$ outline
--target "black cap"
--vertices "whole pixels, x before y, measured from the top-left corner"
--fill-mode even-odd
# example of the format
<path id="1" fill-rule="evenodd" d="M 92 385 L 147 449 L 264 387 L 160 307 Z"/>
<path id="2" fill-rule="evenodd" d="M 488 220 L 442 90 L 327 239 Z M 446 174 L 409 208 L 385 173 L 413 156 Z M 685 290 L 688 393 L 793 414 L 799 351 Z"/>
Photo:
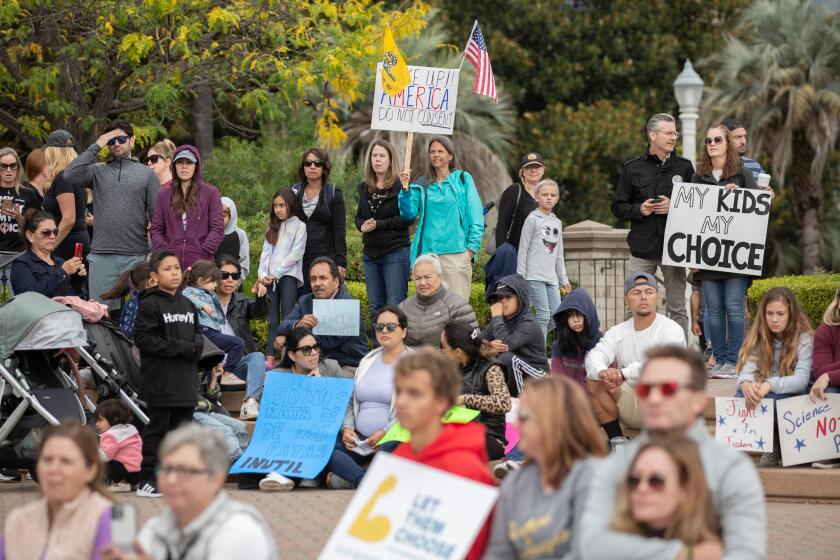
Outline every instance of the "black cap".
<path id="1" fill-rule="evenodd" d="M 506 295 L 516 295 L 516 292 L 509 286 L 503 283 L 496 284 L 496 286 L 494 291 L 492 295 L 495 297 Z"/>
<path id="2" fill-rule="evenodd" d="M 53 147 L 60 148 L 75 147 L 74 137 L 66 130 L 59 129 L 50 133 L 45 143 L 44 148 Z"/>
<path id="3" fill-rule="evenodd" d="M 536 164 L 544 166 L 544 162 L 542 157 L 539 153 L 535 152 L 529 152 L 522 156 L 520 168 L 527 166 L 525 165 Z"/>

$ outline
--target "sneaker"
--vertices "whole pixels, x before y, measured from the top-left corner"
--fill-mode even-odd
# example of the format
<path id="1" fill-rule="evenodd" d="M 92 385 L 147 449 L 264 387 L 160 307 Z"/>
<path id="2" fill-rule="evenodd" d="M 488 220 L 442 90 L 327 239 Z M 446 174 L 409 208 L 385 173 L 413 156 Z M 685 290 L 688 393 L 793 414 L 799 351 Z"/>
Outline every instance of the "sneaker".
<path id="1" fill-rule="evenodd" d="M 302 488 L 307 488 L 316 489 L 320 487 L 319 479 L 315 478 L 313 479 L 300 479 L 298 486 Z"/>
<path id="2" fill-rule="evenodd" d="M 253 420 L 257 419 L 259 412 L 259 403 L 256 398 L 250 397 L 244 401 L 241 407 L 239 419 L 242 420 Z"/>
<path id="3" fill-rule="evenodd" d="M 246 385 L 246 381 L 241 379 L 235 375 L 229 372 L 224 372 L 220 381 L 220 384 L 227 387 L 243 387 Z"/>
<path id="4" fill-rule="evenodd" d="M 351 490 L 355 489 L 351 482 L 331 472 L 327 474 L 326 484 L 328 488 L 335 490 Z"/>
<path id="5" fill-rule="evenodd" d="M 717 365 L 709 371 L 710 376 L 716 379 L 733 379 L 737 377 L 736 367 L 732 364 L 724 364 L 722 365 Z"/>
<path id="6" fill-rule="evenodd" d="M 812 468 L 823 469 L 833 469 L 840 468 L 840 458 L 835 459 L 830 459 L 814 462 L 812 464 Z"/>
<path id="7" fill-rule="evenodd" d="M 291 491 L 294 487 L 294 482 L 290 479 L 276 472 L 271 472 L 259 482 L 259 487 L 261 491 L 268 492 L 286 492 Z"/>
<path id="8" fill-rule="evenodd" d="M 131 486 L 129 482 L 121 481 L 123 482 L 113 483 L 109 485 L 108 490 L 112 493 L 127 493 L 131 492 Z"/>
<path id="9" fill-rule="evenodd" d="M 135 494 L 139 497 L 156 498 L 162 497 L 161 493 L 156 486 L 154 482 L 149 481 L 139 484 Z"/>
<path id="10" fill-rule="evenodd" d="M 780 466 L 782 458 L 780 451 L 772 451 L 774 452 L 762 453 L 760 458 L 759 465 L 761 467 L 771 467 Z"/>
<path id="11" fill-rule="evenodd" d="M 0 469 L 0 483 L 15 483 L 21 481 L 21 476 L 19 471 L 15 469 Z"/>
<path id="12" fill-rule="evenodd" d="M 494 466 L 493 472 L 494 476 L 500 480 L 502 480 L 509 474 L 521 469 L 522 463 L 518 461 L 510 460 L 505 459 Z"/>

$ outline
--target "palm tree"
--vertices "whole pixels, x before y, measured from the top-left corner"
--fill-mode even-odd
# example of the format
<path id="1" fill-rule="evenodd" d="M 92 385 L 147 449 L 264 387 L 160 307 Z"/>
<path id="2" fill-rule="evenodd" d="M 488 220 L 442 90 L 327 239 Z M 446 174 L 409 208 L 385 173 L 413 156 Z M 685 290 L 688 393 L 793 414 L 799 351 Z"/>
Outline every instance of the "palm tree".
<path id="1" fill-rule="evenodd" d="M 802 230 L 801 240 L 803 273 L 809 274 L 821 266 L 821 222 L 824 197 L 823 176 L 828 158 L 835 146 L 840 128 L 840 23 L 837 17 L 807 0 L 760 0 L 743 12 L 734 36 L 727 36 L 725 47 L 704 62 L 716 72 L 707 105 L 716 116 L 734 115 L 748 122 L 753 140 L 752 151 L 757 154 L 767 151 L 771 154 L 773 175 L 782 189 L 787 183 L 792 194 L 794 214 Z"/>

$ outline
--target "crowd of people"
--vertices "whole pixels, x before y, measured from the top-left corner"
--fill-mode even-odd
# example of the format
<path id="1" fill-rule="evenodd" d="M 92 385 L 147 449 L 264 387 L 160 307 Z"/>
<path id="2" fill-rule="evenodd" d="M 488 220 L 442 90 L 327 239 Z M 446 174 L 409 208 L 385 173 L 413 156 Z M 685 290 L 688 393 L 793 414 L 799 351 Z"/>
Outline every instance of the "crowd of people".
<path id="1" fill-rule="evenodd" d="M 139 497 L 165 497 L 168 509 L 142 528 L 137 551 L 152 558 L 214 558 L 245 550 L 257 558 L 276 558 L 276 548 L 259 513 L 229 498 L 222 489 L 228 467 L 248 446 L 244 421 L 258 419 L 265 377 L 275 371 L 353 379 L 353 391 L 328 464 L 315 480 L 296 479 L 277 473 L 239 476 L 239 488 L 276 492 L 301 487 L 358 488 L 375 453 L 388 453 L 492 485 L 488 461 L 499 461 L 493 472 L 504 481 L 497 506 L 475 540 L 467 558 L 691 558 L 765 557 L 766 537 L 763 490 L 750 458 L 713 440 L 704 424 L 707 377 L 731 378 L 747 405 L 808 393 L 817 400 L 840 387 L 840 287 L 815 334 L 792 291 L 779 286 L 766 293 L 748 333 L 744 316 L 746 276 L 693 270 L 691 313 L 685 307 L 686 269 L 661 264 L 662 246 L 673 184 L 682 180 L 734 188 L 757 188 L 758 163 L 745 157 L 746 130 L 732 120 L 708 128 L 697 167 L 675 153 L 676 120 L 660 113 L 647 122 L 649 150 L 624 165 L 611 209 L 618 219 L 630 220 L 628 275 L 623 288 L 628 319 L 603 332 L 594 302 L 584 288 L 574 289 L 564 264 L 559 184 L 544 176 L 544 158 L 534 151 L 522 157 L 518 181 L 502 193 L 487 278 L 488 317 L 478 317 L 469 302 L 473 267 L 485 231 L 482 203 L 472 176 L 461 168 L 451 140 L 435 136 L 428 141 L 429 167 L 417 178 L 403 171 L 393 145 L 381 139 L 371 143 L 354 220 L 362 235 L 370 333 L 360 307 L 356 334 L 318 335 L 314 300 L 353 299 L 344 281 L 348 262 L 344 195 L 329 179 L 331 168 L 328 152 L 314 147 L 302 153 L 296 183 L 273 194 L 250 296 L 243 292 L 251 268 L 248 235 L 237 226 L 237 205 L 202 178 L 201 153 L 193 146 L 161 141 L 148 150 L 144 163 L 132 155 L 136 142 L 130 123 L 115 121 L 80 155 L 67 131 L 53 131 L 43 148 L 28 154 L 25 169 L 14 149 L 0 149 L 0 249 L 21 254 L 11 263 L 11 293 L 37 292 L 47 297 L 75 295 L 104 303 L 139 353 L 142 396 L 150 422 L 138 433 L 128 408 L 117 401 L 102 401 L 94 414 L 100 445 L 88 429 L 66 424 L 46 431 L 35 470 L 45 496 L 7 518 L 0 558 L 55 547 L 52 531 L 64 532 L 81 557 L 122 558 L 122 553 L 107 544 L 111 493 L 135 489 Z M 218 400 L 222 387 L 243 389 L 239 419 L 230 417 Z M 479 412 L 468 424 L 441 423 L 446 411 L 458 404 Z M 397 421 L 412 435 L 409 443 L 379 443 Z M 506 416 L 516 416 L 520 441 L 507 453 Z M 257 347 L 250 321 L 267 319 L 266 347 Z M 654 275 L 659 267 L 665 282 L 667 315 L 656 313 L 661 287 Z M 689 347 L 689 333 L 702 334 L 711 357 Z M 218 365 L 201 361 L 211 344 L 226 355 Z M 760 459 L 764 466 L 780 463 L 777 445 Z M 38 538 L 21 539 L 22 524 L 35 528 Z"/>

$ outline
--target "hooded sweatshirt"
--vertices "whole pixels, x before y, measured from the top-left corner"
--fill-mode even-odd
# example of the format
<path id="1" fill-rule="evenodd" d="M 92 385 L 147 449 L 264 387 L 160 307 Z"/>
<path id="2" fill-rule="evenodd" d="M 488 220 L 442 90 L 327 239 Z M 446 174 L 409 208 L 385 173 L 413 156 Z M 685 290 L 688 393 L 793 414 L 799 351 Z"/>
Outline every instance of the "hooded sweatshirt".
<path id="1" fill-rule="evenodd" d="M 586 290 L 582 288 L 578 288 L 569 293 L 563 300 L 553 316 L 556 329 L 555 333 L 559 332 L 561 325 L 568 319 L 563 315 L 568 311 L 575 310 L 585 317 L 585 331 L 583 335 L 589 342 L 586 348 L 579 346 L 562 349 L 556 335 L 552 348 L 551 369 L 552 373 L 559 373 L 570 377 L 586 389 L 586 373 L 584 360 L 587 352 L 593 348 L 601 338 L 600 323 L 594 303 Z"/>
<path id="2" fill-rule="evenodd" d="M 496 316 L 491 319 L 482 335 L 486 340 L 494 340 L 498 339 L 507 344 L 509 351 L 530 365 L 544 371 L 548 369 L 548 362 L 545 350 L 544 337 L 540 326 L 536 318 L 530 312 L 531 305 L 529 288 L 525 278 L 517 274 L 502 277 L 499 283 L 509 286 L 517 295 L 519 302 L 518 310 L 512 317 Z"/>
<path id="3" fill-rule="evenodd" d="M 199 388 L 199 380 L 196 374 L 204 340 L 200 332 L 196 309 L 190 300 L 179 293 L 172 295 L 157 288 L 150 288 L 141 293 L 137 316 L 134 327 L 134 342 L 140 351 L 141 361 L 141 397 L 152 407 L 192 407 L 196 405 Z"/>
<path id="4" fill-rule="evenodd" d="M 485 428 L 480 424 L 473 422 L 465 424 L 446 424 L 438 437 L 418 453 L 414 452 L 410 442 L 403 443 L 396 448 L 393 455 L 406 459 L 481 483 L 495 486 L 495 482 L 489 471 L 485 442 Z M 489 539 L 489 531 L 492 521 L 492 513 L 485 522 L 466 557 L 467 560 L 478 560 L 482 555 Z"/>
<path id="5" fill-rule="evenodd" d="M 139 255 L 148 255 L 148 224 L 154 213 L 157 196 L 161 189 L 159 181 L 153 172 L 135 157 L 113 158 L 102 164 L 98 164 L 101 147 L 95 142 L 68 164 L 63 173 L 64 179 L 75 184 L 92 185 L 94 198 L 93 205 L 96 235 L 91 245 L 91 251 L 96 254 Z"/>
<path id="6" fill-rule="evenodd" d="M 214 260 L 214 256 L 224 237 L 224 222 L 221 198 L 217 188 L 203 181 L 200 154 L 194 146 L 184 145 L 175 150 L 172 165 L 172 177 L 177 177 L 175 165 L 179 153 L 190 151 L 197 159 L 194 180 L 197 190 L 197 204 L 186 212 L 186 226 L 183 217 L 172 209 L 172 194 L 180 185 L 175 182 L 171 188 L 161 190 L 158 195 L 151 230 L 152 243 L 154 251 L 165 250 L 173 252 L 178 258 L 183 269 L 190 267 L 197 260 Z"/>
<path id="7" fill-rule="evenodd" d="M 224 229 L 224 237 L 215 254 L 215 260 L 224 255 L 228 255 L 233 257 L 238 260 L 241 270 L 242 275 L 240 281 L 243 283 L 249 272 L 249 263 L 250 255 L 249 242 L 247 234 L 243 229 L 238 227 L 238 213 L 236 205 L 234 201 L 228 197 L 221 197 L 221 201 L 223 208 L 228 208 L 230 212 L 230 218 L 227 225 Z"/>
<path id="8" fill-rule="evenodd" d="M 142 444 L 141 437 L 136 427 L 131 424 L 116 424 L 100 435 L 99 454 L 103 462 L 116 461 L 123 464 L 129 473 L 140 471 L 142 458 Z"/>
<path id="9" fill-rule="evenodd" d="M 520 242 L 517 255 L 517 273 L 522 275 L 528 280 L 540 281 L 552 285 L 565 285 L 569 283 L 565 266 L 562 233 L 562 223 L 553 212 L 545 213 L 538 208 L 532 211 L 526 219 L 521 232 Z"/>

